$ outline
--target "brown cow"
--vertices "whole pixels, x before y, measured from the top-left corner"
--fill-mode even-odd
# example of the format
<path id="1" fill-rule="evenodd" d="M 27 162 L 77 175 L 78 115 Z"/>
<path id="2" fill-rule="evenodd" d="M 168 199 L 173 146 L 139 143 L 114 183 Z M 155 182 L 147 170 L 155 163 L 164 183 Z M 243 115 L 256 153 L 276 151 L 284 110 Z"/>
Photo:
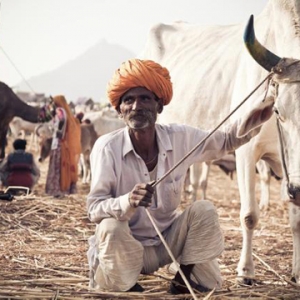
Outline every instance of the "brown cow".
<path id="1" fill-rule="evenodd" d="M 82 183 L 86 183 L 90 182 L 91 177 L 90 160 L 90 154 L 93 146 L 98 137 L 93 124 L 84 123 L 82 124 L 81 125 L 81 155 L 80 159 L 83 173 L 82 176 Z"/>

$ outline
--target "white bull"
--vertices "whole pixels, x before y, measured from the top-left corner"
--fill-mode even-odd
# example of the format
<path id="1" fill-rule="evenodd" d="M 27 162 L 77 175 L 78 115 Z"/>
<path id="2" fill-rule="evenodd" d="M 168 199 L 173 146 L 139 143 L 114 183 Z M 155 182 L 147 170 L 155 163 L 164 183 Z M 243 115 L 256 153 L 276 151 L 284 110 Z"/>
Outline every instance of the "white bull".
<path id="1" fill-rule="evenodd" d="M 158 24 L 151 29 L 144 52 L 140 57 L 157 61 L 170 70 L 174 93 L 173 99 L 161 115 L 163 122 L 178 122 L 205 128 L 213 128 L 265 78 L 268 73 L 259 66 L 251 57 L 242 42 L 245 24 L 225 26 L 200 26 L 180 22 L 172 25 Z M 240 260 L 237 268 L 238 274 L 245 283 L 251 283 L 254 276 L 254 265 L 252 255 L 252 238 L 259 219 L 259 208 L 255 198 L 255 164 L 261 159 L 266 160 L 276 175 L 282 176 L 281 160 L 278 149 L 279 141 L 276 126 L 276 119 L 275 114 L 262 128 L 260 134 L 236 151 L 237 176 L 241 202 L 240 218 L 243 232 L 243 242 Z M 300 2 L 295 0 L 286 1 L 280 0 L 270 0 L 264 10 L 256 19 L 256 30 L 263 45 L 282 56 L 293 57 L 299 57 L 300 49 Z M 300 125 L 300 104 L 299 100 L 300 92 L 299 83 L 291 84 L 283 84 L 279 83 L 279 94 L 275 103 L 282 122 L 284 140 L 286 145 L 284 150 L 289 177 L 289 194 L 297 199 L 300 188 Z M 290 207 L 290 219 L 294 240 L 294 250 L 292 275 L 294 280 L 299 284 L 300 276 L 300 208 L 291 202 Z M 265 93 L 262 86 L 231 119 L 235 119 L 250 109 L 251 105 L 256 97 Z M 279 59 L 273 59 L 267 67 L 268 71 Z M 299 65 L 295 65 L 289 69 L 295 72 L 299 71 Z M 287 74 L 293 78 L 295 73 Z"/>

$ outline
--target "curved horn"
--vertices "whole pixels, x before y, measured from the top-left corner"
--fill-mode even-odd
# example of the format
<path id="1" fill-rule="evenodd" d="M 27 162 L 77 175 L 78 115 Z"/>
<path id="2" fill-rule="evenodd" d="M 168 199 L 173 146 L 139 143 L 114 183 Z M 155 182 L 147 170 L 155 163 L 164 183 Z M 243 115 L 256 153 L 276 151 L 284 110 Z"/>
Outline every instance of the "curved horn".
<path id="1" fill-rule="evenodd" d="M 244 41 L 247 48 L 250 54 L 254 59 L 259 64 L 264 68 L 269 71 L 276 65 L 277 65 L 281 58 L 271 52 L 259 43 L 256 38 L 255 35 L 253 24 L 253 20 L 254 18 L 252 14 L 251 16 L 246 27 L 244 34 Z"/>

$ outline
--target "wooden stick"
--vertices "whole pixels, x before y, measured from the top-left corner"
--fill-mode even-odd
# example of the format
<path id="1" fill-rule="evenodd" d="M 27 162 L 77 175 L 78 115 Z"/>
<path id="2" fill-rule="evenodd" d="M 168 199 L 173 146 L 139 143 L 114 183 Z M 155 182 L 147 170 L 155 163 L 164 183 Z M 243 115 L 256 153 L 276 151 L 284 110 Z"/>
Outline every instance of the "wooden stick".
<path id="1" fill-rule="evenodd" d="M 288 283 L 294 286 L 294 287 L 298 287 L 299 289 L 299 285 L 291 281 L 286 279 L 280 275 L 264 261 L 260 258 L 254 253 L 251 254 L 257 259 L 272 272 L 279 278 L 283 281 Z"/>
<path id="2" fill-rule="evenodd" d="M 146 212 L 152 224 L 160 238 L 166 249 L 176 267 L 188 289 L 195 300 L 197 300 L 198 299 L 195 294 L 191 286 L 186 277 L 182 271 L 170 249 L 161 233 L 155 222 L 147 208 L 146 207 Z"/>

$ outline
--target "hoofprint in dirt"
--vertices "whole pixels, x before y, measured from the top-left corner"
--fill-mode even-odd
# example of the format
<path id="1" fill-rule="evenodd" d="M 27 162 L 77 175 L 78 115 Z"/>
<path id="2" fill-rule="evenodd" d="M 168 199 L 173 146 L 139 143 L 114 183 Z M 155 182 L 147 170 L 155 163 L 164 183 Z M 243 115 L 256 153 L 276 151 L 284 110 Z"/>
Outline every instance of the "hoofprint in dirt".
<path id="1" fill-rule="evenodd" d="M 96 293 L 88 289 L 88 267 L 86 253 L 88 246 L 87 239 L 93 234 L 95 226 L 88 220 L 86 212 L 86 196 L 89 191 L 89 186 L 78 183 L 78 194 L 59 199 L 47 196 L 44 191 L 48 160 L 41 165 L 42 176 L 38 185 L 29 199 L 20 197 L 12 202 L 0 201 L 0 230 L 1 234 L 0 247 L 0 299 L 159 299 L 192 299 L 191 295 L 175 296 L 167 293 L 172 276 L 166 267 L 153 274 L 139 277 L 139 282 L 146 290 L 142 293 L 116 293 L 108 292 Z M 225 250 L 219 260 L 224 281 L 223 289 L 207 293 L 197 295 L 199 299 L 300 299 L 300 287 L 289 281 L 291 273 L 292 249 L 292 238 L 288 222 L 288 209 L 287 204 L 280 201 L 280 183 L 273 178 L 271 184 L 271 198 L 270 209 L 262 215 L 254 239 L 254 260 L 256 264 L 256 275 L 257 283 L 253 286 L 241 286 L 236 283 L 236 269 L 241 249 L 242 237 L 239 219 L 239 212 L 240 206 L 236 178 L 232 180 L 216 167 L 212 167 L 208 192 L 208 197 L 217 208 L 225 238 Z M 190 204 L 183 200 L 181 209 Z M 259 200 L 259 187 L 256 192 Z"/>

